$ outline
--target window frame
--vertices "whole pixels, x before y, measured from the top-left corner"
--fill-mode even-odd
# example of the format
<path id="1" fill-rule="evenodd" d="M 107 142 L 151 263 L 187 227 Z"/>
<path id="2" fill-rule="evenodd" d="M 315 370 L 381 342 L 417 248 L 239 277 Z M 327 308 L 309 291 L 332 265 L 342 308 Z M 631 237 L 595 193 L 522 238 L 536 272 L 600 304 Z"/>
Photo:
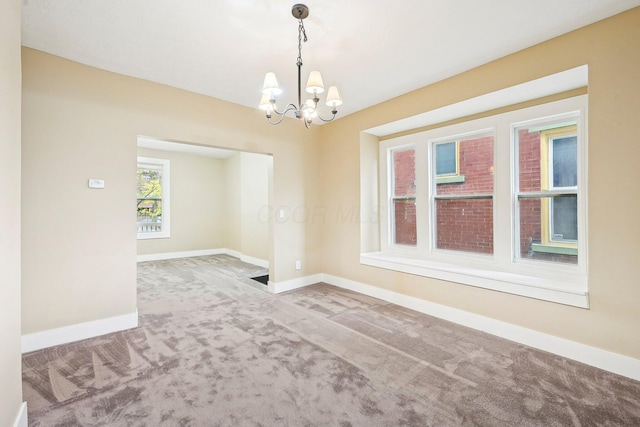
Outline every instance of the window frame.
<path id="1" fill-rule="evenodd" d="M 458 183 L 465 181 L 465 176 L 460 174 L 460 145 L 458 140 L 446 139 L 437 143 L 439 144 L 447 144 L 451 143 L 455 144 L 455 169 L 456 169 L 454 173 L 444 173 L 438 174 L 436 169 L 436 184 Z M 437 167 L 437 165 L 433 167 Z"/>
<path id="2" fill-rule="evenodd" d="M 486 128 L 442 138 L 429 139 L 427 142 L 429 173 L 429 195 L 428 202 L 431 210 L 430 247 L 432 251 L 450 251 L 461 252 L 456 250 L 442 248 L 438 248 L 437 204 L 438 200 L 462 200 L 487 199 L 493 202 L 495 190 L 495 175 L 493 181 L 493 193 L 472 193 L 468 192 L 460 194 L 438 194 L 438 187 L 443 184 L 447 184 L 454 183 L 459 184 L 465 182 L 465 177 L 460 175 L 460 142 L 483 137 L 490 136 L 495 140 L 495 132 L 494 128 Z M 452 180 L 442 181 L 442 175 L 437 174 L 437 151 L 435 147 L 443 142 L 455 140 L 456 158 L 456 176 L 463 178 L 459 180 Z M 488 255 L 478 252 L 474 252 L 460 251 L 466 253 L 472 253 L 480 255 Z M 493 152 L 493 160 L 492 164 L 495 164 L 495 146 Z"/>
<path id="3" fill-rule="evenodd" d="M 170 196 L 170 160 L 166 159 L 137 156 L 137 166 L 136 171 L 141 168 L 153 168 L 161 170 L 162 204 L 162 214 L 161 231 L 141 232 L 137 232 L 137 239 L 140 240 L 167 238 L 171 238 L 171 228 L 170 213 L 171 209 Z"/>
<path id="4" fill-rule="evenodd" d="M 386 180 L 385 185 L 380 185 L 378 190 L 380 199 L 385 201 L 386 209 L 380 211 L 380 215 L 389 226 L 380 235 L 382 245 L 395 253 L 403 256 L 414 257 L 418 250 L 418 242 L 414 245 L 399 244 L 395 242 L 395 229 L 394 225 L 395 217 L 394 202 L 395 198 L 394 177 L 393 152 L 402 151 L 416 148 L 414 144 L 410 143 L 408 144 L 398 144 L 388 150 L 381 144 L 379 149 L 380 151 L 380 159 L 386 159 L 379 166 L 380 170 L 391 179 Z M 419 190 L 417 183 L 418 179 L 417 176 L 419 172 L 414 163 L 415 173 L 415 192 L 414 199 L 417 204 L 417 193 Z M 416 233 L 419 234 L 419 221 L 416 221 Z M 414 151 L 414 162 L 417 155 Z"/>
<path id="5" fill-rule="evenodd" d="M 414 145 L 416 149 L 416 186 L 417 244 L 411 251 L 392 245 L 387 236 L 389 223 L 388 206 L 380 206 L 380 251 L 360 254 L 362 264 L 398 271 L 580 307 L 588 308 L 587 245 L 587 223 L 586 210 L 587 182 L 586 178 L 588 141 L 586 130 L 588 94 L 573 97 L 464 122 L 382 140 L 379 147 L 380 187 L 380 201 L 388 201 L 385 194 L 387 175 L 387 153 L 396 147 Z M 517 151 L 514 141 L 514 129 L 524 123 L 566 119 L 578 114 L 578 164 L 578 261 L 576 265 L 518 258 L 519 220 L 517 210 Z M 494 129 L 494 228 L 494 254 L 483 254 L 434 249 L 433 218 L 429 191 L 437 185 L 429 175 L 427 163 L 420 164 L 420 159 L 425 158 L 432 165 L 432 160 L 428 158 L 428 142 L 468 134 L 478 134 L 487 129 Z M 506 224 L 500 228 L 496 224 Z"/>
<path id="6" fill-rule="evenodd" d="M 568 192 L 574 189 L 576 190 L 576 196 L 578 186 L 560 187 L 553 186 L 553 150 L 552 146 L 556 139 L 572 136 L 578 137 L 577 126 L 572 124 L 561 126 L 541 131 L 541 187 L 546 190 L 560 190 Z M 546 246 L 545 251 L 554 251 L 554 248 L 559 248 L 555 251 L 561 253 L 566 252 L 565 248 L 573 248 L 577 251 L 577 241 L 565 240 L 554 240 L 552 236 L 553 210 L 553 200 L 547 200 L 548 203 L 544 203 L 542 207 L 542 222 L 541 245 Z"/>
<path id="7" fill-rule="evenodd" d="M 586 167 L 586 155 L 586 132 L 582 129 L 586 120 L 586 115 L 577 110 L 558 114 L 552 117 L 545 117 L 512 124 L 513 150 L 514 155 L 513 164 L 515 168 L 518 163 L 518 149 L 515 135 L 516 129 L 529 126 L 533 128 L 540 123 L 545 123 L 540 130 L 541 135 L 540 150 L 541 174 L 540 172 L 541 183 L 539 192 L 532 191 L 520 192 L 518 188 L 514 188 L 515 199 L 514 203 L 517 207 L 517 198 L 521 196 L 526 197 L 533 197 L 537 196 L 542 199 L 541 212 L 541 244 L 533 243 L 531 248 L 532 252 L 555 254 L 578 255 L 587 248 L 580 250 L 579 242 L 586 240 L 586 235 L 581 237 L 580 230 L 586 228 L 586 224 L 581 226 L 581 211 L 586 216 L 586 203 L 581 207 L 581 201 L 586 200 L 586 191 L 580 191 L 580 187 L 586 186 L 586 176 L 584 171 Z M 550 139 L 569 135 L 576 135 L 578 139 L 577 154 L 577 178 L 578 186 L 552 188 L 549 163 L 550 159 Z M 575 195 L 578 199 L 578 242 L 555 241 L 550 238 L 551 222 L 551 201 L 548 196 L 562 196 Z M 519 244 L 518 240 L 514 240 L 514 257 L 524 261 L 517 246 Z M 517 178 L 518 174 L 517 169 L 514 173 L 514 187 L 519 185 Z M 578 257 L 578 264 L 587 262 L 584 257 Z M 567 127 L 572 127 L 571 132 L 564 132 L 560 130 Z M 520 221 L 514 224 L 515 229 Z M 519 234 L 518 229 L 515 233 Z"/>

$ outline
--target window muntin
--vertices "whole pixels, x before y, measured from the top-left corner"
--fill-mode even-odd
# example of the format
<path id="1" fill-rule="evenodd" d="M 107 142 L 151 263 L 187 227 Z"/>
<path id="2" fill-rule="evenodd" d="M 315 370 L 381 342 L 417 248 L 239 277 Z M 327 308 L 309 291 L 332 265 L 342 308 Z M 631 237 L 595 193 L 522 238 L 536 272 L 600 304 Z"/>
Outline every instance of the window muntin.
<path id="1" fill-rule="evenodd" d="M 483 132 L 466 136 L 461 138 L 457 137 L 454 143 L 437 140 L 431 141 L 431 154 L 433 158 L 431 170 L 431 182 L 436 184 L 431 202 L 432 216 L 436 221 L 433 227 L 435 248 L 489 254 L 493 254 L 493 235 L 494 139 L 493 132 Z M 456 170 L 460 175 L 464 175 L 465 179 L 460 181 L 444 182 L 439 181 L 439 165 L 448 163 L 453 152 L 456 158 Z M 439 157 L 444 155 L 446 160 L 442 162 Z"/>
<path id="2" fill-rule="evenodd" d="M 393 243 L 403 245 L 415 246 L 417 242 L 416 205 L 415 164 L 415 148 L 403 148 L 391 151 L 391 169 L 392 169 L 390 186 L 391 190 L 391 210 Z"/>
<path id="3" fill-rule="evenodd" d="M 170 237 L 170 215 L 169 184 L 170 164 L 169 160 L 142 157 L 138 157 L 137 172 L 137 239 L 163 238 Z"/>

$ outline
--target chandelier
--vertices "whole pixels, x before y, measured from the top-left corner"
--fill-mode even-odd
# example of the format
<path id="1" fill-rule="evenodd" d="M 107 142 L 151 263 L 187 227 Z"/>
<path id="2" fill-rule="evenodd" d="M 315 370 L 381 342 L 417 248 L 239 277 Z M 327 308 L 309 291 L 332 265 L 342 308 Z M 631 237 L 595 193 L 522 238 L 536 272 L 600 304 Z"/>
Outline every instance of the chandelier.
<path id="1" fill-rule="evenodd" d="M 324 122 L 332 121 L 336 116 L 338 106 L 342 104 L 342 99 L 336 86 L 330 86 L 327 93 L 326 105 L 332 108 L 332 116 L 328 119 L 320 116 L 318 112 L 319 95 L 325 91 L 323 81 L 319 71 L 311 71 L 306 86 L 306 92 L 312 94 L 313 98 L 309 98 L 303 104 L 301 86 L 301 69 L 303 64 L 301 54 L 303 41 L 308 42 L 303 21 L 310 14 L 307 6 L 303 4 L 295 4 L 292 8 L 292 14 L 298 21 L 298 55 L 297 59 L 298 85 L 298 105 L 289 103 L 283 111 L 278 111 L 276 104 L 276 97 L 282 93 L 274 72 L 267 72 L 265 76 L 260 105 L 260 109 L 265 110 L 268 122 L 273 125 L 281 124 L 288 112 L 292 112 L 297 119 L 303 119 L 306 128 L 310 127 L 313 119 L 317 117 Z M 271 120 L 275 113 L 278 118 Z"/>

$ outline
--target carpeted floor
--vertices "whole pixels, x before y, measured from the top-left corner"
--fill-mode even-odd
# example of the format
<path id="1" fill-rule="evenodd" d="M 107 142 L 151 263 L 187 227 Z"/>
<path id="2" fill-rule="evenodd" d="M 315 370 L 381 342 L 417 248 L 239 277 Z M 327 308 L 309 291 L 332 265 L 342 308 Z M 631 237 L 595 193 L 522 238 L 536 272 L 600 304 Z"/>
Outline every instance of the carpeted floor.
<path id="1" fill-rule="evenodd" d="M 276 296 L 267 293 L 262 285 L 250 279 L 267 271 L 225 255 L 140 263 L 138 270 L 140 328 L 29 353 L 23 356 L 23 390 L 29 407 L 29 426 L 459 426 L 640 426 L 640 382 L 635 381 L 329 285 L 320 284 Z"/>

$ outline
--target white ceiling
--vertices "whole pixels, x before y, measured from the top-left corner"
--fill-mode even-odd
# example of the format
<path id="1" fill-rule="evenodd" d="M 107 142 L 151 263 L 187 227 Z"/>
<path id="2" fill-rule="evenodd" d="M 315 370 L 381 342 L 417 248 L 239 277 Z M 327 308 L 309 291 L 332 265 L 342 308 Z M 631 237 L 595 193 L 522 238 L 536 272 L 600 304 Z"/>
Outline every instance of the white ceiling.
<path id="1" fill-rule="evenodd" d="M 291 15 L 292 0 L 22 0 L 22 45 L 103 69 L 169 85 L 251 107 L 257 107 L 265 71 L 275 71 L 284 91 L 284 102 L 296 102 L 297 21 Z M 321 70 L 326 86 L 337 84 L 345 101 L 338 116 L 352 113 L 629 9 L 640 5 L 640 0 L 406 0 L 393 2 L 388 0 L 308 0 L 310 15 L 304 22 L 309 41 L 303 45 L 303 81 L 312 69 Z"/>

